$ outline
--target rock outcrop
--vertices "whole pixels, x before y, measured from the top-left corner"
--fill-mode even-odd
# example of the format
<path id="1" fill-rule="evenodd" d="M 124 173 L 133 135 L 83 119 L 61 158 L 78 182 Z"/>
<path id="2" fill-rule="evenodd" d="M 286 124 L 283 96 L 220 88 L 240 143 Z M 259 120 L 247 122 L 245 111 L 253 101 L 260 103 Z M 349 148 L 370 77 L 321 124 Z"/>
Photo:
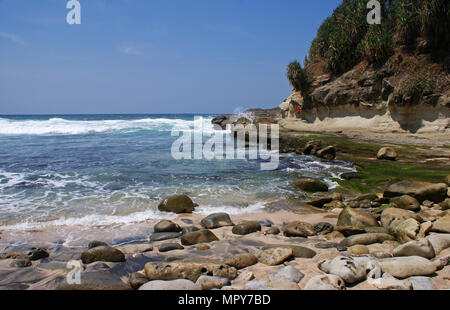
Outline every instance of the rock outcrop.
<path id="1" fill-rule="evenodd" d="M 300 93 L 296 91 L 280 105 L 284 119 L 279 122 L 282 127 L 289 128 L 294 124 L 301 127 L 305 130 L 328 130 L 332 131 L 347 130 L 364 130 L 382 132 L 391 131 L 420 133 L 427 132 L 448 132 L 450 127 L 450 96 L 448 92 L 441 94 L 426 94 L 419 101 L 401 94 L 399 85 L 395 76 L 385 68 L 378 70 L 367 68 L 363 70 L 359 68 L 355 68 L 334 79 L 328 75 L 316 76 L 308 101 Z M 295 108 L 299 103 L 302 111 L 298 112 Z"/>

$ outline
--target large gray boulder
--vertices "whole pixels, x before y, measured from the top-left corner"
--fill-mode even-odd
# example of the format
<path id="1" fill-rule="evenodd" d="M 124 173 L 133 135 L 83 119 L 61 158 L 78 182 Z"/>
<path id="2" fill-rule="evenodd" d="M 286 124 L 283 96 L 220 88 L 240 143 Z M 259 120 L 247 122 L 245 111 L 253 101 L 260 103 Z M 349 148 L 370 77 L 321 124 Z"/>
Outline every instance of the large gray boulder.
<path id="1" fill-rule="evenodd" d="M 429 259 L 435 257 L 434 249 L 428 239 L 418 239 L 420 240 L 415 240 L 401 245 L 394 249 L 393 252 L 394 256 L 418 256 L 423 257 Z"/>
<path id="2" fill-rule="evenodd" d="M 390 258 L 384 259 L 380 261 L 380 265 L 383 272 L 386 272 L 397 278 L 402 279 L 414 276 L 429 276 L 434 274 L 437 269 L 436 265 L 428 259 L 422 257 L 414 256 L 407 257 L 400 257 Z"/>
<path id="3" fill-rule="evenodd" d="M 374 216 L 366 212 L 358 210 L 349 207 L 345 207 L 341 212 L 338 217 L 337 226 L 350 226 L 360 228 L 372 227 L 376 227 L 380 226 L 380 225 Z"/>
<path id="4" fill-rule="evenodd" d="M 436 255 L 438 255 L 444 250 L 450 247 L 450 234 L 434 234 L 427 236 L 426 239 L 429 240 L 434 250 Z"/>
<path id="5" fill-rule="evenodd" d="M 434 222 L 432 226 L 432 231 L 437 232 L 450 234 L 450 216 L 445 216 L 447 217 L 443 217 Z"/>
<path id="6" fill-rule="evenodd" d="M 338 276 L 343 279 L 345 283 L 350 284 L 366 280 L 368 278 L 377 278 L 381 277 L 381 269 L 378 263 L 375 259 L 367 257 L 347 257 L 342 256 L 334 258 L 328 259 L 318 264 L 319 269 L 329 274 L 332 274 Z"/>
<path id="7" fill-rule="evenodd" d="M 421 203 L 428 200 L 438 203 L 442 202 L 446 198 L 447 192 L 447 184 L 443 183 L 433 183 L 414 181 L 402 181 L 391 185 L 386 189 L 384 193 L 384 197 L 389 198 L 400 196 L 407 195 L 411 196 L 415 198 Z"/>
<path id="8" fill-rule="evenodd" d="M 216 213 L 208 216 L 203 219 L 202 218 L 201 224 L 204 228 L 209 229 L 214 229 L 226 226 L 232 226 L 234 225 L 230 217 L 227 213 Z"/>
<path id="9" fill-rule="evenodd" d="M 281 268 L 277 271 L 277 272 L 269 276 L 270 283 L 271 282 L 291 282 L 298 283 L 304 278 L 304 274 L 292 266 L 286 266 Z"/>
<path id="10" fill-rule="evenodd" d="M 420 223 L 418 222 L 414 219 L 410 218 L 401 222 L 396 225 L 391 225 L 390 229 L 389 230 L 390 232 L 399 242 L 404 243 L 415 240 L 417 237 L 420 231 Z"/>

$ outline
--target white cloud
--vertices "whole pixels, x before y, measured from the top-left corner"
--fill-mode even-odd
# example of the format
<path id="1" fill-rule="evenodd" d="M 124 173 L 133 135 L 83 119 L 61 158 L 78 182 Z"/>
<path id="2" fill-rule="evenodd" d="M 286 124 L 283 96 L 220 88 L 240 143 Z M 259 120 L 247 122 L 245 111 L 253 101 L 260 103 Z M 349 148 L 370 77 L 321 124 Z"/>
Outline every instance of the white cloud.
<path id="1" fill-rule="evenodd" d="M 0 38 L 5 38 L 15 43 L 22 44 L 22 45 L 25 44 L 24 40 L 18 36 L 14 34 L 10 33 L 2 32 L 0 32 Z"/>
<path id="2" fill-rule="evenodd" d="M 139 50 L 134 47 L 128 46 L 124 47 L 119 48 L 119 52 L 126 55 L 140 55 L 142 54 Z"/>

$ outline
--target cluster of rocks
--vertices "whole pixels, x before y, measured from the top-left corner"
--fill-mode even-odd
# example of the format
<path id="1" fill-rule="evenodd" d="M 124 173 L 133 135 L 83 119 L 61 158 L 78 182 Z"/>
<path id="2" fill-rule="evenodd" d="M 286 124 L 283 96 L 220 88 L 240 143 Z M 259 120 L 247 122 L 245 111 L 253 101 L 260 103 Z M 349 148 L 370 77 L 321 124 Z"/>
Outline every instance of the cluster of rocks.
<path id="1" fill-rule="evenodd" d="M 31 248 L 25 252 L 21 252 L 13 251 L 1 256 L 0 259 L 12 259 L 10 265 L 11 267 L 24 268 L 32 266 L 32 262 L 42 260 L 48 258 L 49 254 L 47 250 L 43 248 Z"/>
<path id="2" fill-rule="evenodd" d="M 450 262 L 449 250 L 450 246 L 449 176 L 445 183 L 403 182 L 392 184 L 381 194 L 368 194 L 345 200 L 342 195 L 335 193 L 327 197 L 321 197 L 309 202 L 313 206 L 326 209 L 338 218 L 336 224 L 325 222 L 312 223 L 294 219 L 277 226 L 271 222 L 245 221 L 234 222 L 227 213 L 214 213 L 203 218 L 196 226 L 192 220 L 181 217 L 182 225 L 171 220 L 163 220 L 154 225 L 150 238 L 151 243 L 122 245 L 113 247 L 101 241 L 91 241 L 79 257 L 84 269 L 82 286 L 63 284 L 58 289 L 124 289 L 147 290 L 230 290 L 238 288 L 249 290 L 264 290 L 269 289 L 340 290 L 363 283 L 382 290 L 391 289 L 401 290 L 434 289 L 431 279 Z M 27 252 L 10 252 L 1 258 L 12 260 L 11 268 L 27 268 L 35 261 L 45 262 L 50 255 L 45 249 L 35 248 Z M 191 213 L 196 206 L 187 195 L 169 197 L 162 201 L 159 207 L 161 211 L 180 213 Z M 235 242 L 251 245 L 245 251 L 243 247 L 236 253 L 219 258 L 202 255 L 193 257 L 182 255 L 188 253 L 198 253 L 211 250 L 222 242 Z M 105 272 L 111 268 L 106 264 L 117 264 L 122 267 L 113 270 L 121 270 L 121 277 Z M 308 189 L 316 182 L 304 180 L 295 185 Z M 160 256 L 172 251 L 182 256 Z M 137 263 L 132 259 L 137 253 L 143 254 Z M 266 271 L 266 277 L 256 272 L 261 269 Z M 125 274 L 129 278 L 126 283 L 121 280 Z M 263 243 L 251 241 L 258 239 Z"/>
<path id="3" fill-rule="evenodd" d="M 364 195 L 348 201 L 337 203 L 324 203 L 329 200 L 334 201 L 332 197 L 313 201 L 318 207 L 320 202 L 323 207 L 337 210 L 339 214 L 337 223 L 333 232 L 328 237 L 332 239 L 341 239 L 339 245 L 347 249 L 348 256 L 341 256 L 326 260 L 319 264 L 319 268 L 327 274 L 315 277 L 308 283 L 307 287 L 334 289 L 342 288 L 346 284 L 353 284 L 357 282 L 368 280 L 370 284 L 380 289 L 410 289 L 423 286 L 431 287 L 428 277 L 433 275 L 449 263 L 449 257 L 439 257 L 440 253 L 450 246 L 450 222 L 448 182 L 448 176 L 446 182 L 437 184 L 422 182 L 405 181 L 393 184 L 387 188 L 381 197 L 377 195 Z M 371 252 L 368 247 L 377 244 L 394 246 L 393 250 L 384 252 L 380 251 Z"/>
<path id="4" fill-rule="evenodd" d="M 334 160 L 336 157 L 336 146 L 332 145 L 324 146 L 322 140 L 312 140 L 306 143 L 303 147 L 298 145 L 295 139 L 289 139 L 283 136 L 280 140 L 280 153 L 295 153 L 301 155 L 308 155 L 315 156 L 329 160 Z"/>

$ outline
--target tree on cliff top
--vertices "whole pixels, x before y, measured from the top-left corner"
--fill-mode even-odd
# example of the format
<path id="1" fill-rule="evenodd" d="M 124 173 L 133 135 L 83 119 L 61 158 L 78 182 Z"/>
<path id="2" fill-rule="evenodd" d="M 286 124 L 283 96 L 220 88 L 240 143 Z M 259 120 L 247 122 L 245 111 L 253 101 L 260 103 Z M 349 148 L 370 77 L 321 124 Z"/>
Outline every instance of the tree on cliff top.
<path id="1" fill-rule="evenodd" d="M 287 70 L 287 77 L 294 90 L 301 91 L 305 97 L 309 92 L 310 87 L 312 82 L 312 77 L 310 73 L 306 67 L 302 68 L 301 64 L 297 61 L 293 61 L 288 65 Z"/>

